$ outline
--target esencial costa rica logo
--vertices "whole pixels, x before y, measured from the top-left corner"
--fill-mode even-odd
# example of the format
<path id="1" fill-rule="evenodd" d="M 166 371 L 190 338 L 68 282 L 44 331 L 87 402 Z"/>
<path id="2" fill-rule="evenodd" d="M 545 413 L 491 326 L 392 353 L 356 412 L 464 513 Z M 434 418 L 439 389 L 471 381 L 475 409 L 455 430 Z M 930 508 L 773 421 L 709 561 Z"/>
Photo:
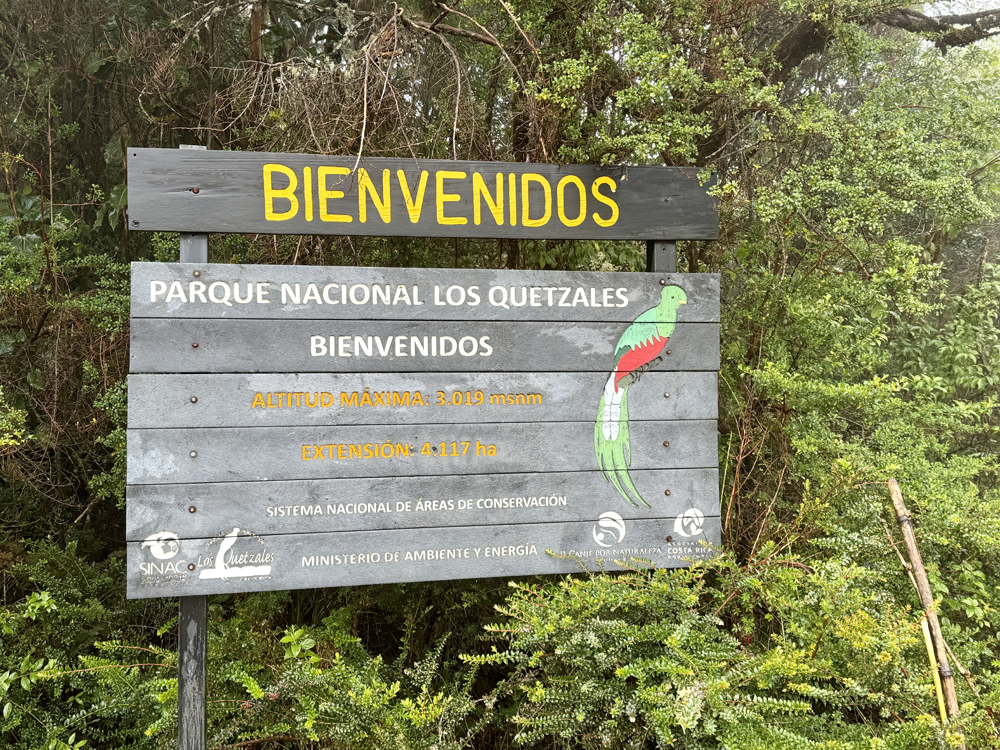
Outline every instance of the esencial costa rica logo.
<path id="1" fill-rule="evenodd" d="M 674 531 L 681 536 L 686 537 L 691 537 L 701 534 L 703 530 L 705 518 L 703 513 L 697 509 L 693 508 L 686 511 L 675 519 Z"/>

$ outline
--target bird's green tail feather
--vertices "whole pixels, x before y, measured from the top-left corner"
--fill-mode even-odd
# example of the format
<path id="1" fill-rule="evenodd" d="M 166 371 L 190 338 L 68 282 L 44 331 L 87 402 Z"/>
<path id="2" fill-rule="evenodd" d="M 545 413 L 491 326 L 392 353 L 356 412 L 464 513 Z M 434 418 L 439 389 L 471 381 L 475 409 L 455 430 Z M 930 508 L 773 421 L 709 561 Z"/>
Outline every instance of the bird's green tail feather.
<path id="1" fill-rule="evenodd" d="M 641 503 L 647 507 L 651 507 L 642 497 L 632 481 L 628 471 L 631 461 L 628 410 L 627 402 L 629 389 L 625 386 L 620 408 L 620 416 L 618 422 L 618 436 L 613 439 L 605 438 L 603 431 L 603 414 L 605 403 L 605 397 L 602 393 L 595 428 L 595 449 L 599 466 L 605 479 L 613 484 L 619 493 L 632 505 L 637 507 Z"/>

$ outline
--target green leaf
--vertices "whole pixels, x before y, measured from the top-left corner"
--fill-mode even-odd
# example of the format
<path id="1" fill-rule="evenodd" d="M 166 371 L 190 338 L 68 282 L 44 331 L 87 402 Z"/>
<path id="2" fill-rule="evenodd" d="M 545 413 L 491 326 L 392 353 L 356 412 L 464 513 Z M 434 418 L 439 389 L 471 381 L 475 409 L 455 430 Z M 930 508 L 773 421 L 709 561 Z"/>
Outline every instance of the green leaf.
<path id="1" fill-rule="evenodd" d="M 120 217 L 128 202 L 127 186 L 123 184 L 119 184 L 114 187 L 111 192 L 107 202 L 108 206 L 108 218 L 112 229 L 117 228 L 117 224 Z"/>

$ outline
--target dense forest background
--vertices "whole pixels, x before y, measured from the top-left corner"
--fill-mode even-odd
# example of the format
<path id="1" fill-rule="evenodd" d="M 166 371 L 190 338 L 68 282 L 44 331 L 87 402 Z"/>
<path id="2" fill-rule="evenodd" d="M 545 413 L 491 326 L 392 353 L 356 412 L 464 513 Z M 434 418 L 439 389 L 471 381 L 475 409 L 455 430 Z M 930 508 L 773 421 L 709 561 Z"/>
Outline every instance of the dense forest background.
<path id="1" fill-rule="evenodd" d="M 676 165 L 716 178 L 722 238 L 680 246 L 679 270 L 721 272 L 724 310 L 719 445 L 724 545 L 715 561 L 686 570 L 299 591 L 210 598 L 209 739 L 212 748 L 398 748 L 499 750 L 509 748 L 883 748 L 1000 747 L 1000 599 L 998 166 L 1000 149 L 1000 11 L 908 6 L 898 0 L 616 0 L 314 1 L 0 0 L 0 745 L 14 750 L 163 749 L 176 743 L 176 600 L 124 600 L 124 481 L 129 261 L 177 260 L 178 236 L 129 232 L 123 152 L 130 145 L 519 161 Z M 642 270 L 645 248 L 633 243 L 444 241 L 235 235 L 211 237 L 212 262 Z M 885 485 L 897 477 L 912 511 L 946 639 L 954 653 L 961 718 L 942 729 L 921 628 L 922 610 L 896 550 L 901 542 Z"/>

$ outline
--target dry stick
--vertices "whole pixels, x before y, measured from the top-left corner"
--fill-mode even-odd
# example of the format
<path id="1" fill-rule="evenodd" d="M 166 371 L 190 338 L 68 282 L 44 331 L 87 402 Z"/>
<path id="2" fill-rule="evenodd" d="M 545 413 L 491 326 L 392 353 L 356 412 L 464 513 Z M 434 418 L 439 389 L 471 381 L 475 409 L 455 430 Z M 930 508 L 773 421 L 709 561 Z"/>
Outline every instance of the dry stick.
<path id="1" fill-rule="evenodd" d="M 944 645 L 956 668 L 963 676 L 972 691 L 977 699 L 981 699 L 980 693 L 974 681 L 972 673 L 968 669 L 964 668 L 955 655 L 949 645 L 945 641 Z M 1000 739 L 1000 732 L 988 711 L 985 716 L 989 721 L 995 735 Z"/>
<path id="2" fill-rule="evenodd" d="M 453 158 L 457 161 L 457 126 L 459 114 L 461 91 L 461 68 L 457 54 L 454 49 L 441 34 L 436 31 L 428 29 L 428 33 L 434 35 L 450 53 L 456 66 L 456 84 L 457 86 L 452 136 Z"/>
<path id="3" fill-rule="evenodd" d="M 934 648 L 926 616 L 920 621 L 931 667 L 942 723 L 947 723 L 947 710 L 945 704 L 941 680 L 938 671 L 938 665 L 934 653 Z M 883 526 L 890 546 L 896 554 L 902 566 L 906 571 L 914 589 L 918 589 L 917 583 L 913 573 L 913 566 L 905 560 L 892 536 L 885 519 L 880 516 L 879 519 Z"/>
<path id="4" fill-rule="evenodd" d="M 905 560 L 898 548 L 897 544 L 893 539 L 887 523 L 880 515 L 879 519 L 883 525 L 886 535 L 891 547 L 897 555 L 903 567 L 906 571 L 915 589 L 917 589 L 917 584 L 913 574 L 913 566 Z"/>
<path id="5" fill-rule="evenodd" d="M 937 614 L 934 610 L 934 602 L 928 579 L 916 541 L 910 516 L 905 506 L 899 486 L 895 479 L 889 478 L 888 484 L 895 511 L 912 566 L 920 602 L 926 613 L 939 663 L 939 670 L 948 714 L 953 720 L 959 717 L 959 708 L 953 678 Z"/>
<path id="6" fill-rule="evenodd" d="M 50 231 L 54 221 L 54 209 L 53 205 L 54 201 L 53 168 L 52 143 L 51 96 L 51 83 L 48 90 L 48 154 L 49 176 L 49 199 Z"/>

